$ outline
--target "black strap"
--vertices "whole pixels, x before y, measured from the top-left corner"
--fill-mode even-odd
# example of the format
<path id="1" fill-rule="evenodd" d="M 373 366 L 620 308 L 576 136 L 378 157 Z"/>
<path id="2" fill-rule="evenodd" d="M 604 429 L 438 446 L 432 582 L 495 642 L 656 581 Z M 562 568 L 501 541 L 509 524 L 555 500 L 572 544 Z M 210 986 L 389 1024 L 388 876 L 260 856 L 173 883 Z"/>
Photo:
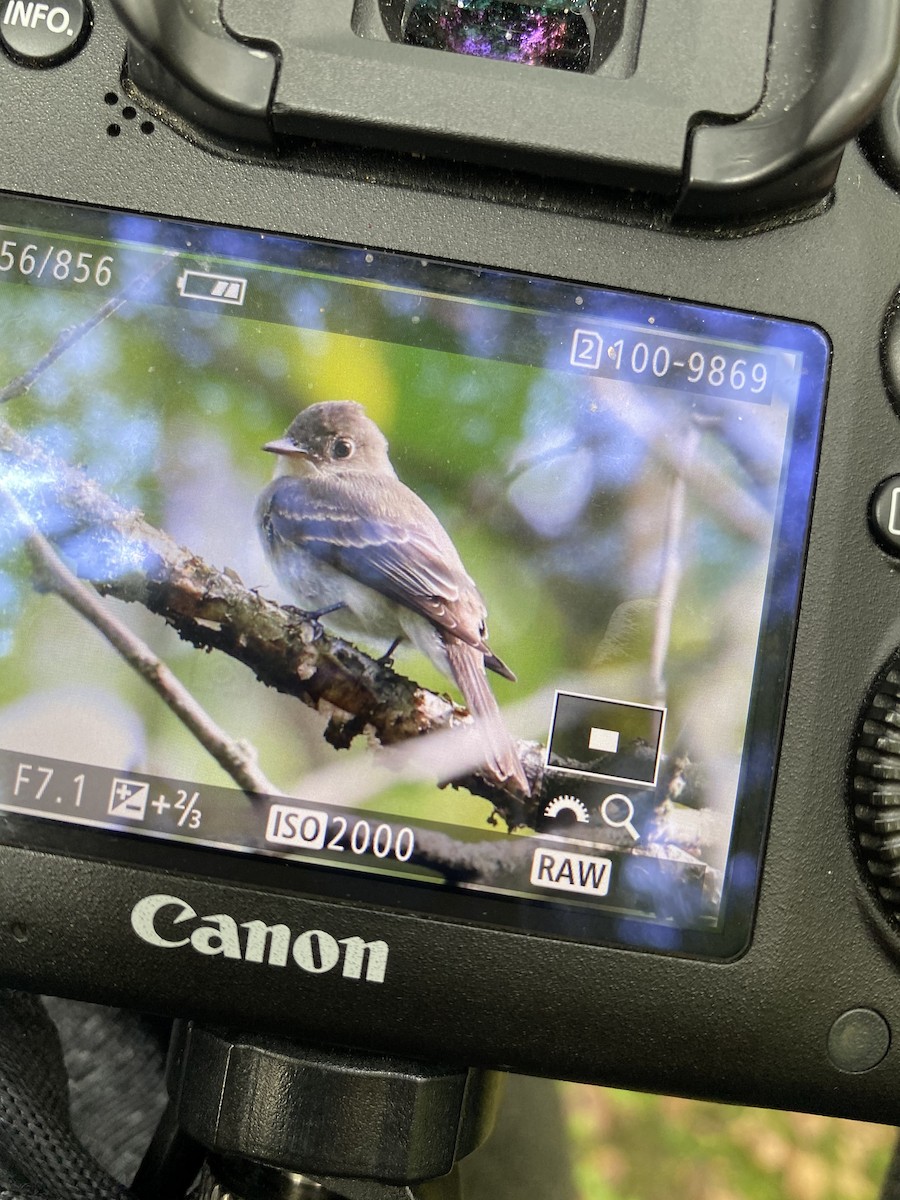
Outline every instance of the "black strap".
<path id="1" fill-rule="evenodd" d="M 68 1079 L 59 1032 L 39 999 L 20 993 L 0 990 L 0 1200 L 130 1200 L 130 1193 L 107 1172 L 79 1141 L 72 1127 L 69 1108 Z M 109 1121 L 109 1131 L 113 1136 L 124 1115 L 121 1108 Z"/>
<path id="2" fill-rule="evenodd" d="M 164 1067 L 169 1025 L 136 1014 L 78 1002 L 49 999 L 0 990 L 0 1200 L 136 1200 L 135 1194 L 116 1180 L 131 1180 L 165 1107 Z M 575 1200 L 562 1114 L 554 1087 L 545 1080 L 511 1077 L 495 1132 L 485 1145 L 461 1163 L 464 1195 L 506 1200 L 527 1195 L 538 1200 Z"/>

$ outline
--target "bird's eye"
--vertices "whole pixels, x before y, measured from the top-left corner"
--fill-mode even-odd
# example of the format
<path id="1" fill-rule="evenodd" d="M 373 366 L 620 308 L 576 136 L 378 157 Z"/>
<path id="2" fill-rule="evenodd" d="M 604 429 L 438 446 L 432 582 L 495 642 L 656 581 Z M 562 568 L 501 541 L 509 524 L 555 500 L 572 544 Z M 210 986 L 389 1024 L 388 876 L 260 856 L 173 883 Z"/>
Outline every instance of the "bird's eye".
<path id="1" fill-rule="evenodd" d="M 354 450 L 354 443 L 348 438 L 339 437 L 334 440 L 332 451 L 333 458 L 342 459 L 350 458 Z"/>

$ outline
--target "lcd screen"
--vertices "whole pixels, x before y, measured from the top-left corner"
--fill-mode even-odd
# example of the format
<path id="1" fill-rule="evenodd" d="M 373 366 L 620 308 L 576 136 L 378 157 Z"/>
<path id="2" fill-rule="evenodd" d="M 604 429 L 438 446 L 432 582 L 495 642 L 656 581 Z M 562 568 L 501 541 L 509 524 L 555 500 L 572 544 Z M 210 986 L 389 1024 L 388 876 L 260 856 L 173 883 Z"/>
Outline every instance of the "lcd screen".
<path id="1" fill-rule="evenodd" d="M 554 936 L 716 957 L 740 952 L 752 923 L 799 602 L 829 358 L 828 339 L 810 326 L 735 311 L 379 252 L 7 197 L 0 202 L 0 312 L 4 329 L 0 416 L 0 840 L 94 858 L 145 863 Z"/>

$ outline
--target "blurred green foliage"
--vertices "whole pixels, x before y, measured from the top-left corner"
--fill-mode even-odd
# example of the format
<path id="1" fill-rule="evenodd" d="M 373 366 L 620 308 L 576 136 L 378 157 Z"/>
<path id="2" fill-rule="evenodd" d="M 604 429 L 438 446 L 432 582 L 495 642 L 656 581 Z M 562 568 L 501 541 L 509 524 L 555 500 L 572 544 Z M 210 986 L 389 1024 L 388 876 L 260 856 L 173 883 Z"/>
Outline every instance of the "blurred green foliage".
<path id="1" fill-rule="evenodd" d="M 812 1115 L 745 1108 L 567 1084 L 562 1086 L 574 1154 L 578 1200 L 800 1200 L 876 1200 L 897 1137 L 895 1129 Z"/>

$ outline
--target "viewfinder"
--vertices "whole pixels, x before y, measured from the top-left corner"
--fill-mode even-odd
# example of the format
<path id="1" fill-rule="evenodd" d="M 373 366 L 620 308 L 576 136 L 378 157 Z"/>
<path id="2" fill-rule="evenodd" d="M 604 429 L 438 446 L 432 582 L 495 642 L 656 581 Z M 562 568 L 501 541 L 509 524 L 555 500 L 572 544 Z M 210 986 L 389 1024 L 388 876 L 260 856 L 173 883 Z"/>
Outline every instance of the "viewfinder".
<path id="1" fill-rule="evenodd" d="M 589 72 L 607 57 L 619 38 L 625 0 L 548 0 L 540 4 L 520 3 L 509 0 L 405 0 L 399 27 L 399 40 L 409 44 L 448 52 L 579 72 Z M 396 0 L 380 0 L 386 28 L 396 27 Z"/>

